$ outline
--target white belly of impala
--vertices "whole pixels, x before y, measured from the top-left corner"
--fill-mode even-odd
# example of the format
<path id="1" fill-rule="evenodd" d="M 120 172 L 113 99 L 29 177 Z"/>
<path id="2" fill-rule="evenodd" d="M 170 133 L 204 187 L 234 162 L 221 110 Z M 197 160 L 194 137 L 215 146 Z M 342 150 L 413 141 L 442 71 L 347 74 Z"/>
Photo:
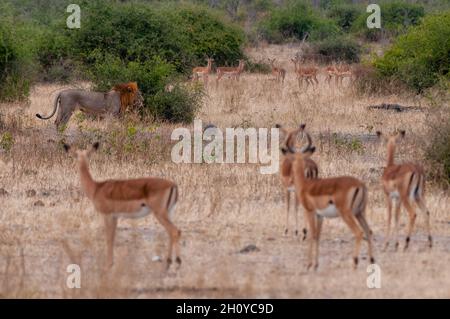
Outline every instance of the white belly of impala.
<path id="1" fill-rule="evenodd" d="M 136 219 L 144 217 L 150 214 L 151 213 L 151 209 L 147 206 L 141 206 L 141 207 L 138 211 L 132 212 L 122 212 L 114 213 L 113 215 L 116 217 L 121 218 L 125 218 Z"/>
<path id="2" fill-rule="evenodd" d="M 393 191 L 389 193 L 390 198 L 394 200 L 398 200 L 400 196 L 398 191 Z"/>
<path id="3" fill-rule="evenodd" d="M 339 216 L 339 212 L 335 205 L 333 204 L 330 205 L 323 209 L 317 209 L 316 212 L 319 215 L 326 218 L 335 218 Z"/>

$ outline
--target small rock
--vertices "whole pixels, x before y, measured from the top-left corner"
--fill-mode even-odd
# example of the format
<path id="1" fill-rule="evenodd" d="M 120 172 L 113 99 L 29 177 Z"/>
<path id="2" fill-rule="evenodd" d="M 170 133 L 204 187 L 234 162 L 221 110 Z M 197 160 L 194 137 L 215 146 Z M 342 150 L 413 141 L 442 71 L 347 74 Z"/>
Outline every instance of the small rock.
<path id="1" fill-rule="evenodd" d="M 43 207 L 46 205 L 40 200 L 39 200 L 35 202 L 34 203 L 33 205 L 37 207 Z"/>
<path id="2" fill-rule="evenodd" d="M 42 193 L 42 197 L 43 196 L 47 197 L 50 196 L 50 192 L 48 191 L 43 191 Z"/>
<path id="3" fill-rule="evenodd" d="M 36 192 L 34 189 L 29 189 L 31 190 L 27 190 L 26 193 L 27 197 L 32 197 L 36 196 L 37 193 Z"/>
<path id="4" fill-rule="evenodd" d="M 242 249 L 241 249 L 239 253 L 243 254 L 253 252 L 257 252 L 261 250 L 256 246 L 257 245 L 251 244 L 249 245 L 248 245 Z"/>
<path id="5" fill-rule="evenodd" d="M 267 241 L 275 241 L 275 238 L 274 237 L 271 237 L 267 238 Z"/>
<path id="6" fill-rule="evenodd" d="M 4 188 L 0 188 L 0 196 L 5 196 L 9 194 Z"/>

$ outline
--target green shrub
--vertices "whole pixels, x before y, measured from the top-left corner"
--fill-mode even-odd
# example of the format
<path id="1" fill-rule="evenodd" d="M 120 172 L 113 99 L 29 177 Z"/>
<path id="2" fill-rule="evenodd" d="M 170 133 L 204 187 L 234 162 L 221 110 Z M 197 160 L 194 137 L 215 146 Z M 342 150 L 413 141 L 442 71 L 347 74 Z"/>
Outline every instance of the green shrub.
<path id="1" fill-rule="evenodd" d="M 350 63 L 354 63 L 359 62 L 359 56 L 361 52 L 361 47 L 357 42 L 350 38 L 341 36 L 341 37 L 332 38 L 324 40 L 314 44 L 313 51 L 317 54 L 328 57 L 328 61 L 332 60 L 337 61 L 344 61 Z"/>
<path id="2" fill-rule="evenodd" d="M 212 56 L 218 64 L 232 63 L 244 56 L 242 49 L 245 39 L 243 32 L 232 24 L 224 21 L 206 8 L 192 5 L 169 4 L 156 6 L 145 4 L 113 4 L 103 1 L 98 1 L 93 4 L 89 4 L 83 19 L 83 27 L 74 33 L 73 41 L 75 46 L 74 54 L 88 64 L 93 62 L 90 58 L 91 52 L 94 50 L 110 54 L 124 61 L 144 61 L 158 55 L 163 60 L 175 66 L 178 72 L 189 72 L 194 65 L 204 64 L 205 56 Z"/>
<path id="3" fill-rule="evenodd" d="M 262 21 L 259 27 L 259 31 L 266 40 L 276 43 L 280 43 L 293 38 L 298 39 L 302 39 L 309 33 L 311 40 L 321 40 L 328 37 L 336 36 L 339 32 L 339 28 L 333 21 L 322 18 L 311 6 L 303 2 L 295 1 L 290 1 L 285 6 L 274 9 L 268 18 Z"/>
<path id="4" fill-rule="evenodd" d="M 200 108 L 203 95 L 203 89 L 199 86 L 190 87 L 185 87 L 178 85 L 176 85 L 170 92 L 162 91 L 159 92 L 150 98 L 148 103 L 150 106 L 149 110 L 157 119 L 170 121 L 171 122 L 178 122 L 189 123 L 193 121 L 197 112 Z"/>
<path id="5" fill-rule="evenodd" d="M 362 6 L 358 6 L 346 4 L 347 5 L 338 5 L 331 7 L 327 15 L 331 18 L 335 20 L 337 24 L 341 29 L 345 31 L 349 31 L 352 27 L 354 23 L 363 12 L 366 12 Z"/>
<path id="6" fill-rule="evenodd" d="M 399 0 L 394 1 L 387 1 L 379 3 L 381 10 L 381 29 L 371 29 L 367 28 L 367 18 L 372 13 L 365 13 L 359 16 L 353 25 L 352 30 L 360 34 L 370 41 L 378 41 L 383 35 L 391 37 L 395 37 L 406 32 L 409 27 L 417 25 L 420 23 L 421 19 L 425 15 L 425 11 L 422 5 L 409 3 Z"/>
<path id="7" fill-rule="evenodd" d="M 28 95 L 33 72 L 30 69 L 30 56 L 29 49 L 22 36 L 25 32 L 23 26 L 17 25 L 13 28 L 10 19 L 3 19 L 0 22 L 0 100 L 5 101 L 21 100 L 27 97 Z"/>
<path id="8" fill-rule="evenodd" d="M 449 70 L 450 66 L 450 10 L 441 14 L 428 16 L 423 20 L 422 24 L 411 29 L 406 35 L 399 37 L 395 44 L 386 53 L 383 57 L 376 60 L 374 64 L 381 76 L 394 79 L 403 82 L 410 87 L 420 92 L 427 88 L 437 84 L 440 80 L 445 82 L 450 80 Z"/>

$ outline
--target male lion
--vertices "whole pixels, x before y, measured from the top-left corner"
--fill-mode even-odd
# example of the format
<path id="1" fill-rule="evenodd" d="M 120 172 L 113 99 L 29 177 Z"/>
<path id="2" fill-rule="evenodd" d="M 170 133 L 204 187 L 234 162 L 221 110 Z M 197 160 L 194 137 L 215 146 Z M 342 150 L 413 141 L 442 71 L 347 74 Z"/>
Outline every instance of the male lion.
<path id="1" fill-rule="evenodd" d="M 69 89 L 59 92 L 54 101 L 54 108 L 51 114 L 46 117 L 36 113 L 36 115 L 39 119 L 46 120 L 54 116 L 59 106 L 59 110 L 55 122 L 57 129 L 60 129 L 62 126 L 67 124 L 74 111 L 78 109 L 89 114 L 100 115 L 108 113 L 116 116 L 125 111 L 127 107 L 135 101 L 135 97 L 138 92 L 137 83 L 135 82 L 131 82 L 129 83 L 119 84 L 113 87 L 113 89 L 108 92 L 95 92 L 78 89 Z"/>

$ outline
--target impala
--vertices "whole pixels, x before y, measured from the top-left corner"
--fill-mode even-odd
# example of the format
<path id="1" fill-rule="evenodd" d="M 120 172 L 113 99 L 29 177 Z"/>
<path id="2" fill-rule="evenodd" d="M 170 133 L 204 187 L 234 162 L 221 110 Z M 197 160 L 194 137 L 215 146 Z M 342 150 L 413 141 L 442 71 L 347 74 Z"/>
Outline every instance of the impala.
<path id="1" fill-rule="evenodd" d="M 211 72 L 213 59 L 208 57 L 207 60 L 207 66 L 205 67 L 195 67 L 192 72 L 193 72 L 192 82 L 193 81 L 195 81 L 199 79 L 199 75 L 200 77 L 201 75 L 205 85 L 209 84 L 208 83 L 208 79 L 209 75 Z"/>
<path id="2" fill-rule="evenodd" d="M 286 211 L 286 222 L 285 235 L 288 235 L 290 204 L 290 194 L 293 193 L 295 201 L 295 220 L 296 222 L 295 235 L 298 236 L 298 208 L 299 202 L 295 192 L 294 177 L 292 167 L 293 160 L 288 156 L 283 156 L 280 167 L 280 175 L 282 184 L 286 197 L 285 196 L 287 210 Z M 305 127 L 304 123 L 295 129 L 287 129 L 278 124 L 275 126 L 280 129 L 284 136 L 284 140 L 282 144 L 281 148 L 286 148 L 288 147 L 293 148 L 295 145 L 296 138 L 301 131 L 303 133 Z M 305 162 L 305 169 L 304 174 L 307 179 L 317 178 L 318 174 L 318 168 L 316 163 L 312 160 L 308 158 Z M 306 226 L 303 230 L 303 240 L 306 240 L 307 231 Z"/>
<path id="3" fill-rule="evenodd" d="M 333 64 L 334 65 L 330 65 L 325 68 L 326 77 L 325 81 L 326 81 L 328 85 L 331 85 L 331 81 L 333 77 L 336 77 L 337 73 L 337 69 L 335 65 Z"/>
<path id="4" fill-rule="evenodd" d="M 96 143 L 86 150 L 73 150 L 77 157 L 78 167 L 82 190 L 93 204 L 95 208 L 104 218 L 107 247 L 107 267 L 113 266 L 113 248 L 118 219 L 121 218 L 142 218 L 152 213 L 158 221 L 165 229 L 170 237 L 170 241 L 167 260 L 167 269 L 172 262 L 172 256 L 173 248 L 175 248 L 176 258 L 177 265 L 181 265 L 181 261 L 179 251 L 179 240 L 181 233 L 178 229 L 171 221 L 169 216 L 173 211 L 178 199 L 178 188 L 176 184 L 171 181 L 159 178 L 150 177 L 146 178 L 122 180 L 110 180 L 98 182 L 93 179 L 90 173 L 88 159 L 93 152 L 98 149 L 100 144 Z M 66 152 L 72 152 L 70 146 L 66 144 L 64 146 Z"/>
<path id="5" fill-rule="evenodd" d="M 306 82 L 308 88 L 309 84 L 314 85 L 312 86 L 320 84 L 317 78 L 318 69 L 315 67 L 304 67 L 300 66 L 300 61 L 297 57 L 296 59 L 292 59 L 290 60 L 294 63 L 294 67 L 297 78 L 300 87 L 301 86 L 303 82 L 303 78 Z"/>
<path id="6" fill-rule="evenodd" d="M 384 246 L 384 250 L 388 248 L 390 237 L 390 228 L 393 203 L 395 201 L 395 248 L 397 249 L 399 244 L 398 239 L 398 232 L 401 203 L 407 209 L 409 220 L 407 235 L 405 242 L 404 251 L 408 248 L 409 243 L 416 219 L 416 213 L 412 205 L 416 204 L 425 215 L 429 246 L 432 247 L 432 239 L 430 227 L 430 214 L 425 203 L 425 174 L 423 168 L 419 165 L 411 163 L 395 164 L 394 157 L 397 141 L 405 136 L 405 131 L 403 130 L 394 134 L 385 137 L 382 132 L 377 131 L 377 135 L 384 138 L 387 143 L 387 163 L 382 176 L 381 180 L 387 204 L 387 210 L 388 216 L 387 220 L 386 237 Z"/>
<path id="7" fill-rule="evenodd" d="M 347 77 L 351 80 L 353 75 L 351 67 L 347 64 L 340 64 L 340 65 L 336 67 L 336 74 L 335 72 L 336 80 L 336 85 L 339 86 L 339 85 L 342 86 L 343 84 L 343 80 L 346 76 Z"/>
<path id="8" fill-rule="evenodd" d="M 241 59 L 237 67 L 218 67 L 216 73 L 217 71 L 217 75 L 216 84 L 218 84 L 218 82 L 224 75 L 236 79 L 234 80 L 239 80 L 240 74 L 244 71 L 245 61 Z"/>
<path id="9" fill-rule="evenodd" d="M 275 76 L 276 81 L 284 83 L 284 81 L 286 74 L 286 70 L 283 68 L 276 67 L 274 64 L 276 60 L 277 59 L 268 59 L 270 63 L 272 71 L 272 75 Z"/>
<path id="10" fill-rule="evenodd" d="M 331 218 L 340 216 L 349 227 L 355 236 L 355 245 L 353 259 L 355 269 L 358 264 L 358 258 L 362 239 L 365 233 L 368 243 L 368 252 L 370 263 L 375 263 L 372 252 L 372 232 L 369 227 L 365 217 L 365 212 L 367 201 L 367 189 L 364 183 L 355 178 L 347 176 L 328 178 L 307 179 L 304 173 L 307 159 L 315 152 L 315 147 L 311 146 L 311 137 L 306 133 L 308 144 L 299 151 L 289 147 L 283 148 L 282 151 L 293 159 L 293 166 L 294 182 L 296 189 L 297 195 L 305 210 L 311 234 L 309 237 L 309 246 L 307 270 L 314 266 L 314 270 L 318 268 L 319 241 L 323 220 L 323 218 Z"/>

